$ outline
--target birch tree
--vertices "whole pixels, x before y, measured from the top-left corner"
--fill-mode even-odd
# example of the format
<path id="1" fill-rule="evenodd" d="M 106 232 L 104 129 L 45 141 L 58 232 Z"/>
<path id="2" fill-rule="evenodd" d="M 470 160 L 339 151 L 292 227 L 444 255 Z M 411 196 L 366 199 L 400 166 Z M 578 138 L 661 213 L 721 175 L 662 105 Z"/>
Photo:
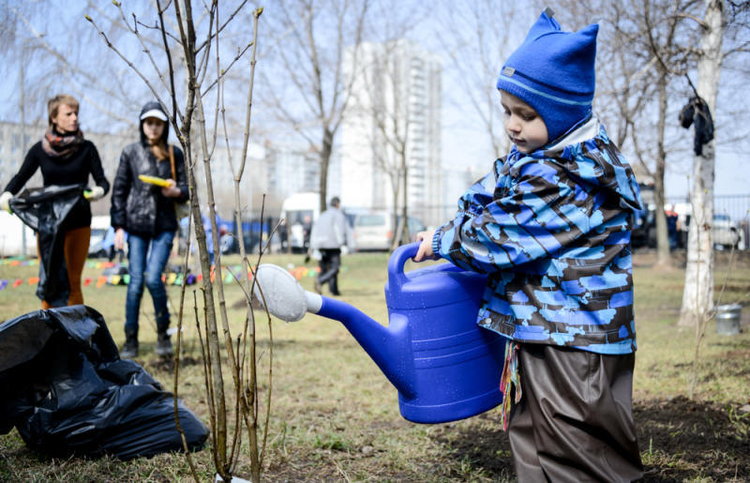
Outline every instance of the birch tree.
<path id="1" fill-rule="evenodd" d="M 687 261 L 684 290 L 679 325 L 695 326 L 713 310 L 714 296 L 714 260 L 712 231 L 715 155 L 716 137 L 703 147 L 703 154 L 693 156 L 692 191 L 691 195 L 692 215 L 688 235 Z M 701 40 L 697 63 L 698 82 L 697 93 L 706 103 L 710 111 L 715 115 L 716 111 L 719 81 L 723 58 L 722 45 L 725 26 L 725 5 L 723 0 L 704 0 L 705 11 L 702 19 L 695 18 L 701 32 Z"/>

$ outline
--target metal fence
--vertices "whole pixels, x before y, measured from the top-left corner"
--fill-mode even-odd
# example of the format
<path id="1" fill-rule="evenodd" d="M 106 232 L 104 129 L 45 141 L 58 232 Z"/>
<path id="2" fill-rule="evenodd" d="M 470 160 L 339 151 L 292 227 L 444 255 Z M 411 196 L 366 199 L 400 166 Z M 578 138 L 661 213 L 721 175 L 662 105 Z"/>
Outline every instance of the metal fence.
<path id="1" fill-rule="evenodd" d="M 744 220 L 746 225 L 750 215 L 750 193 L 743 195 L 714 195 L 714 213 L 728 215 L 732 221 L 739 225 Z M 690 203 L 690 198 L 687 196 L 682 196 L 678 197 L 666 197 L 666 204 Z"/>

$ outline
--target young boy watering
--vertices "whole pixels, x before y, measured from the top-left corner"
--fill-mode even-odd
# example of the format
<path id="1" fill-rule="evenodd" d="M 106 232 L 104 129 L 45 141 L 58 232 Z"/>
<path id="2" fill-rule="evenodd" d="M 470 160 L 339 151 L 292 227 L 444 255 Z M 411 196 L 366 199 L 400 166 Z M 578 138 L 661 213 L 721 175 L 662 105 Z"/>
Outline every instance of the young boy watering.
<path id="1" fill-rule="evenodd" d="M 504 126 L 513 146 L 507 156 L 496 161 L 491 172 L 468 189 L 459 201 L 455 218 L 433 232 L 422 232 L 416 261 L 443 258 L 462 268 L 489 275 L 477 323 L 506 337 L 506 364 L 500 387 L 505 396 L 503 424 L 508 430 L 518 481 L 633 481 L 643 476 L 632 410 L 632 379 L 636 346 L 630 240 L 633 217 L 641 205 L 638 186 L 630 167 L 593 112 L 597 24 L 575 32 L 563 32 L 547 9 L 531 28 L 523 44 L 506 60 L 497 83 L 505 115 Z"/>

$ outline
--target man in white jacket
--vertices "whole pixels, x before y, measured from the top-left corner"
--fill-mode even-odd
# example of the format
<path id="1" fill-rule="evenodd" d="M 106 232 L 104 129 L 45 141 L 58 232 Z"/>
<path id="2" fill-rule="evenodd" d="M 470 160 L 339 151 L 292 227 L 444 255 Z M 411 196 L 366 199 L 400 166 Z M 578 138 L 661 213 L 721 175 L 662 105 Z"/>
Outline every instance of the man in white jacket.
<path id="1" fill-rule="evenodd" d="M 320 271 L 315 281 L 315 288 L 318 293 L 322 293 L 322 286 L 327 282 L 332 295 L 336 296 L 340 295 L 338 288 L 338 274 L 340 266 L 341 246 L 351 247 L 353 241 L 350 229 L 345 216 L 339 208 L 340 202 L 339 197 L 333 197 L 329 203 L 329 208 L 321 214 L 312 229 L 310 240 L 310 250 L 314 252 L 316 250 L 320 252 L 321 258 L 319 262 Z"/>

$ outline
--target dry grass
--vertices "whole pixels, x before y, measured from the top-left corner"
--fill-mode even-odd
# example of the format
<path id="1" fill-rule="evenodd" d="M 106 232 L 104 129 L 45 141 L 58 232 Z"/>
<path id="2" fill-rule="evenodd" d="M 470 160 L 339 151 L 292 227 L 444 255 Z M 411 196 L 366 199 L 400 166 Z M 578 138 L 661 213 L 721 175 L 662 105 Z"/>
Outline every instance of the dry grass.
<path id="1" fill-rule="evenodd" d="M 310 315 L 298 323 L 273 322 L 274 357 L 273 408 L 264 476 L 268 481 L 501 481 L 513 479 L 509 448 L 495 411 L 461 422 L 436 425 L 418 425 L 407 422 L 398 413 L 397 394 L 360 347 L 339 323 Z M 649 254 L 636 256 L 636 309 L 639 347 L 635 379 L 636 412 L 642 453 L 651 478 L 720 481 L 750 478 L 748 446 L 748 418 L 737 409 L 750 399 L 747 381 L 750 374 L 750 325 L 745 320 L 743 333 L 736 337 L 718 336 L 712 324 L 703 345 L 702 381 L 695 401 L 684 402 L 693 348 L 693 332 L 677 330 L 675 323 L 681 298 L 683 271 L 656 268 Z M 0 481 L 175 481 L 191 479 L 188 466 L 180 454 L 123 462 L 111 459 L 50 459 L 28 451 L 15 430 L 0 438 Z M 387 254 L 359 254 L 345 257 L 340 284 L 344 299 L 381 322 L 387 323 L 383 288 L 386 278 Z M 103 314 L 118 345 L 123 341 L 125 286 L 85 287 L 85 301 Z M 200 364 L 184 363 L 179 392 L 187 407 L 208 422 Z M 154 323 L 142 317 L 142 354 L 138 361 L 165 386 L 171 387 L 171 369 L 153 355 Z M 0 291 L 0 304 L 7 319 L 40 307 L 31 287 L 27 286 Z M 724 302 L 746 300 L 750 289 L 750 264 L 745 258 L 736 264 Z M 191 317 L 185 324 L 186 362 L 198 358 L 195 324 Z M 267 323 L 257 310 L 260 360 L 267 368 L 269 339 Z M 35 276 L 36 268 L 0 266 L 0 278 Z M 210 451 L 204 450 L 195 455 L 202 479 L 212 479 Z M 264 258 L 267 263 L 302 265 L 302 256 L 275 255 Z M 683 445 L 703 443 L 701 456 L 669 443 L 671 434 L 681 435 Z M 226 295 L 230 308 L 243 298 L 238 288 L 231 286 Z M 235 329 L 239 326 L 243 311 L 235 307 L 229 310 Z M 241 461 L 238 475 L 249 475 L 249 459 Z M 178 303 L 179 287 L 169 287 L 170 301 Z M 697 422 L 711 420 L 717 434 L 712 434 Z M 149 295 L 144 296 L 143 312 L 151 312 Z M 86 268 L 84 276 L 98 276 L 101 270 Z M 708 453 L 714 469 L 701 465 Z M 312 278 L 304 278 L 303 287 L 312 289 Z M 685 414 L 708 416 L 689 421 Z"/>

